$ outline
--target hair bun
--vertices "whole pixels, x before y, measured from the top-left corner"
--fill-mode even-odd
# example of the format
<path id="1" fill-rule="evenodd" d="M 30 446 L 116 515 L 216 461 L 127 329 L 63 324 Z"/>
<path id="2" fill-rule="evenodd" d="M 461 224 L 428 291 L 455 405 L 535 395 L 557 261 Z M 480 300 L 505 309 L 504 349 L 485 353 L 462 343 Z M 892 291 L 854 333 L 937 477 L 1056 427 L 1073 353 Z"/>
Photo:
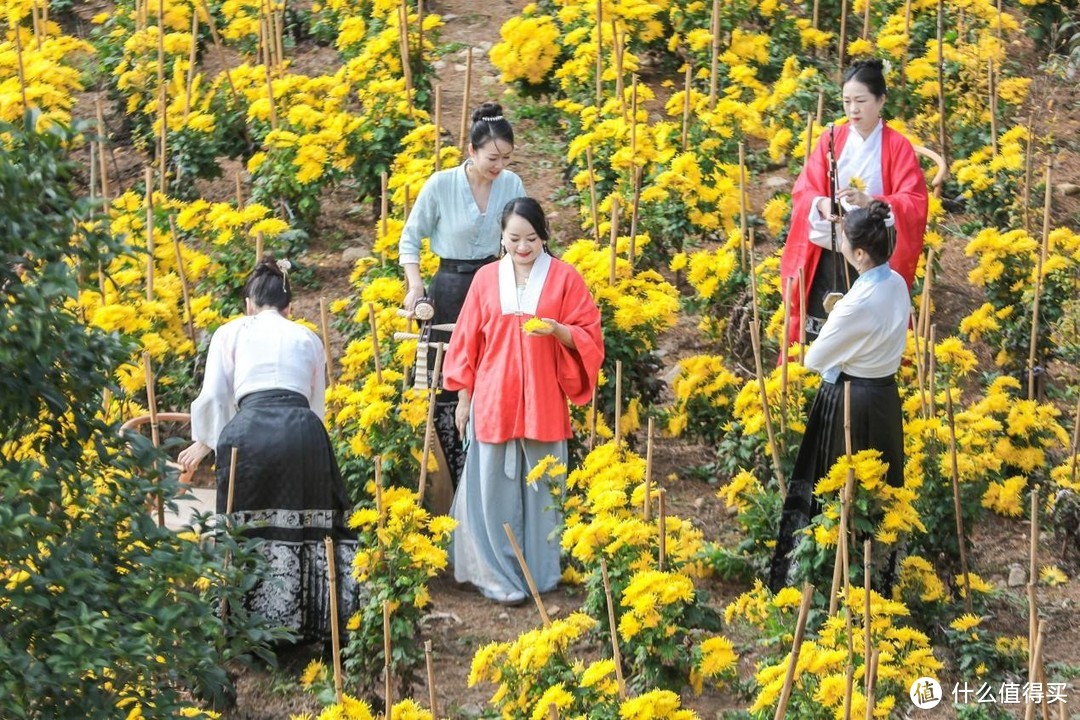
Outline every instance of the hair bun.
<path id="1" fill-rule="evenodd" d="M 867 215 L 870 220 L 884 224 L 891 213 L 891 208 L 886 202 L 874 199 L 867 207 Z"/>
<path id="2" fill-rule="evenodd" d="M 490 102 L 485 102 L 480 107 L 473 111 L 471 118 L 473 123 L 484 121 L 489 122 L 503 119 L 503 111 L 500 103 Z"/>

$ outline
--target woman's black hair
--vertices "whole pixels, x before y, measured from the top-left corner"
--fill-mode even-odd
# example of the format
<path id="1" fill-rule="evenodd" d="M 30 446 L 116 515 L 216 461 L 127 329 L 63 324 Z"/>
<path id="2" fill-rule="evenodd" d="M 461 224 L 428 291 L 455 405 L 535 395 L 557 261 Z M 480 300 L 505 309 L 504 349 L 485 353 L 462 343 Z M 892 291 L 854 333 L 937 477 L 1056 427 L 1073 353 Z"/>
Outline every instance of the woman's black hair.
<path id="1" fill-rule="evenodd" d="M 848 212 L 844 218 L 844 232 L 852 250 L 861 249 L 868 253 L 875 266 L 885 263 L 892 255 L 895 245 L 895 228 L 887 225 L 886 221 L 892 210 L 886 202 L 874 199 L 864 208 L 856 208 Z"/>
<path id="2" fill-rule="evenodd" d="M 290 305 L 290 286 L 286 271 L 278 264 L 272 253 L 266 253 L 249 276 L 244 288 L 243 294 L 245 298 L 250 298 L 256 307 L 272 307 L 282 311 Z"/>
<path id="3" fill-rule="evenodd" d="M 546 216 L 540 204 L 534 198 L 522 196 L 509 201 L 504 207 L 501 217 L 501 228 L 505 230 L 509 218 L 514 215 L 522 217 L 531 224 L 539 238 L 546 244 L 549 239 L 550 232 Z"/>
<path id="4" fill-rule="evenodd" d="M 884 76 L 884 67 L 882 59 L 870 59 L 854 62 L 844 74 L 843 81 L 845 85 L 849 81 L 854 80 L 866 86 L 877 99 L 887 95 L 887 89 Z"/>
<path id="5" fill-rule="evenodd" d="M 492 140 L 499 140 L 514 145 L 514 134 L 510 123 L 503 115 L 501 104 L 490 102 L 485 102 L 472 113 L 471 119 L 472 123 L 469 135 L 470 144 L 474 150 L 478 150 Z"/>

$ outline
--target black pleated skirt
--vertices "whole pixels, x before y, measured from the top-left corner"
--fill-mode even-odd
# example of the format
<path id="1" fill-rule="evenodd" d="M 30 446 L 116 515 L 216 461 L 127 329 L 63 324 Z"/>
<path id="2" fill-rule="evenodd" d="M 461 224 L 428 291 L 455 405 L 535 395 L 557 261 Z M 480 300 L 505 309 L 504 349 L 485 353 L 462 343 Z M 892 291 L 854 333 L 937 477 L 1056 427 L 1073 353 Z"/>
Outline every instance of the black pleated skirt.
<path id="1" fill-rule="evenodd" d="M 851 382 L 851 433 L 853 454 L 868 449 L 880 450 L 883 460 L 889 464 L 886 481 L 896 487 L 903 485 L 903 469 L 904 465 L 902 409 L 895 377 L 868 379 L 841 374 L 836 383 L 823 382 L 814 401 L 788 486 L 788 492 L 781 515 L 777 542 L 770 570 L 769 586 L 775 592 L 786 585 L 790 567 L 789 555 L 795 544 L 797 532 L 808 525 L 811 519 L 820 513 L 821 506 L 813 491 L 817 483 L 846 452 L 844 421 L 844 384 Z"/>
<path id="2" fill-rule="evenodd" d="M 330 589 L 325 537 L 333 538 L 340 626 L 358 609 L 360 588 L 351 571 L 357 547 L 354 535 L 347 528 L 345 515 L 350 506 L 330 441 L 322 421 L 310 409 L 308 401 L 299 393 L 282 390 L 267 390 L 246 395 L 239 403 L 239 413 L 223 428 L 217 449 L 217 511 L 223 514 L 227 510 L 231 450 L 237 448 L 237 465 L 233 503 L 233 520 L 247 537 L 262 539 L 258 550 L 268 560 L 270 576 L 259 582 L 245 598 L 247 610 L 266 616 L 272 623 L 289 628 L 301 640 L 322 640 L 330 637 Z"/>

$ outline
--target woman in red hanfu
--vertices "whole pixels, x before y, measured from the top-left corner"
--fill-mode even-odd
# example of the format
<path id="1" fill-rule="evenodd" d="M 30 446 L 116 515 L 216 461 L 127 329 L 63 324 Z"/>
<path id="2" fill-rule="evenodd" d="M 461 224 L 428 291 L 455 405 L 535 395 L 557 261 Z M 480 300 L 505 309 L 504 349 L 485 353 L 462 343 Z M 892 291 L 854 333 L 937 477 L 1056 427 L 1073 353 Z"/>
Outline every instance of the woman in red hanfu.
<path id="1" fill-rule="evenodd" d="M 459 393 L 456 421 L 468 447 L 465 467 L 451 512 L 458 523 L 453 539 L 455 579 L 475 585 L 486 597 L 503 604 L 519 604 L 527 599 L 529 588 L 502 525 L 509 523 L 540 593 L 553 589 L 561 577 L 559 540 L 553 534 L 560 518 L 549 488 L 544 482 L 526 483 L 526 475 L 545 457 L 552 456 L 565 465 L 571 429 L 567 400 L 582 405 L 590 401 L 604 355 L 600 313 L 582 278 L 572 266 L 552 257 L 546 249 L 549 232 L 544 212 L 534 198 L 522 197 L 507 203 L 501 217 L 503 258 L 478 270 L 460 313 L 443 366 L 443 387 Z"/>
<path id="2" fill-rule="evenodd" d="M 835 252 L 831 227 L 836 220 L 830 197 L 830 158 L 836 163 L 836 201 L 843 210 L 866 206 L 876 198 L 890 205 L 896 232 L 896 248 L 889 265 L 904 278 L 910 290 L 922 248 L 928 210 L 926 181 L 910 141 L 881 121 L 881 111 L 887 96 L 881 60 L 855 62 L 844 76 L 843 103 L 848 123 L 830 128 L 823 134 L 793 187 L 791 225 L 781 259 L 782 281 L 792 294 L 788 344 L 799 341 L 802 297 L 799 287 L 799 270 L 803 269 L 806 300 L 806 339 L 814 340 L 826 318 L 825 299 L 829 293 L 844 293 L 856 276 L 839 251 L 842 226 L 836 223 Z"/>

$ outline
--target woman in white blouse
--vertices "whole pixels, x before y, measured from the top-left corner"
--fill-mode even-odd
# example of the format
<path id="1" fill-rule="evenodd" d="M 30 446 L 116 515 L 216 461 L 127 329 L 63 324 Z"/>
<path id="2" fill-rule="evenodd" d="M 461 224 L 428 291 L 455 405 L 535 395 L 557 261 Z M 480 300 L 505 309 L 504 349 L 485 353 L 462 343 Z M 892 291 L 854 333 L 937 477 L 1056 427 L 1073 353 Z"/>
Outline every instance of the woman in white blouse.
<path id="1" fill-rule="evenodd" d="M 791 561 L 789 557 L 797 532 L 821 511 L 812 489 L 845 452 L 844 407 L 844 385 L 850 384 L 850 423 L 853 453 L 868 449 L 878 449 L 889 466 L 886 481 L 893 486 L 903 485 L 903 430 L 901 404 L 895 378 L 905 347 L 911 307 L 906 281 L 888 263 L 896 243 L 889 204 L 874 199 L 864 208 L 856 208 L 845 216 L 841 253 L 859 274 L 849 290 L 836 304 L 805 356 L 805 366 L 821 373 L 823 381 L 811 409 L 790 481 L 780 522 L 779 534 L 768 581 L 774 592 L 787 585 Z M 881 565 L 881 585 L 887 589 L 892 581 L 894 557 Z"/>
<path id="2" fill-rule="evenodd" d="M 324 537 L 335 538 L 341 616 L 346 619 L 355 608 L 357 586 L 349 571 L 356 546 L 343 517 L 350 506 L 323 421 L 325 396 L 325 357 L 322 342 L 313 332 L 289 319 L 291 292 L 284 262 L 278 264 L 269 254 L 253 270 L 244 288 L 246 315 L 222 325 L 211 337 L 202 391 L 191 407 L 192 444 L 179 455 L 179 464 L 192 471 L 211 450 L 217 451 L 217 512 L 227 512 L 231 452 L 237 449 L 237 465 L 233 495 L 233 520 L 247 536 L 261 538 L 260 551 L 268 561 L 271 578 L 259 582 L 246 598 L 248 608 L 291 630 L 298 639 L 315 640 L 329 638 L 329 588 Z"/>

